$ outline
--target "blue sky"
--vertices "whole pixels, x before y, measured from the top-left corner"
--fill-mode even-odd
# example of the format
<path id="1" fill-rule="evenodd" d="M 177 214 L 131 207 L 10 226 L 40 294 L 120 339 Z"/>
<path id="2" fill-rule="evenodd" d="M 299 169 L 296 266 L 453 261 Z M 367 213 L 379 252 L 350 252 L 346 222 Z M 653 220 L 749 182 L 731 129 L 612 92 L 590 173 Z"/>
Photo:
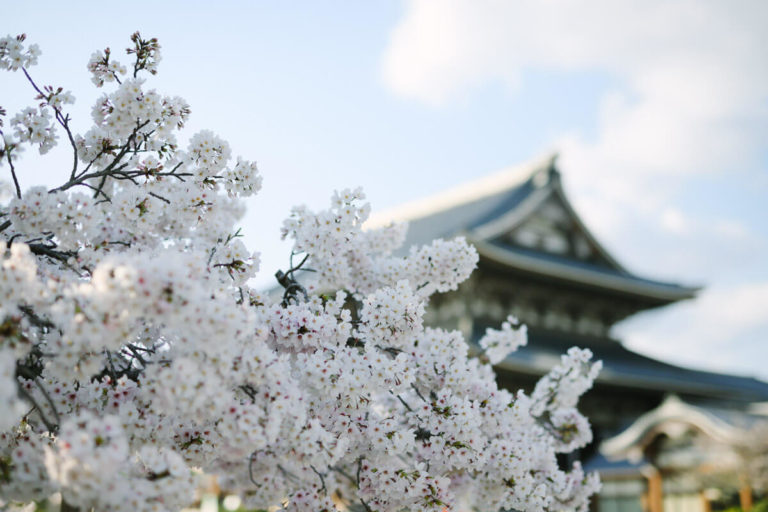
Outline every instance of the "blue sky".
<path id="1" fill-rule="evenodd" d="M 442 2 L 225 2 L 131 2 L 130 6 L 100 2 L 17 2 L 2 9 L 2 29 L 13 34 L 24 32 L 44 50 L 35 78 L 73 91 L 78 101 L 72 111 L 77 129 L 86 130 L 90 105 L 101 92 L 91 85 L 84 65 L 92 52 L 105 46 L 122 50 L 134 30 L 159 38 L 165 56 L 151 87 L 187 98 L 193 112 L 187 135 L 208 127 L 231 142 L 234 154 L 258 161 L 264 180 L 263 192 L 250 202 L 244 225 L 250 246 L 263 252 L 262 284 L 287 261 L 288 246 L 277 241 L 280 224 L 293 203 L 324 208 L 333 189 L 363 185 L 375 211 L 420 198 L 558 149 L 567 192 L 588 225 L 621 262 L 641 275 L 706 286 L 698 300 L 631 319 L 616 331 L 633 348 L 668 360 L 712 369 L 768 376 L 768 137 L 768 60 L 768 11 L 764 2 L 655 1 L 634 2 L 458 1 Z M 56 182 L 63 153 L 36 160 L 30 152 L 22 164 L 22 186 Z M 32 97 L 18 73 L 0 75 L 0 103 L 12 113 Z"/>

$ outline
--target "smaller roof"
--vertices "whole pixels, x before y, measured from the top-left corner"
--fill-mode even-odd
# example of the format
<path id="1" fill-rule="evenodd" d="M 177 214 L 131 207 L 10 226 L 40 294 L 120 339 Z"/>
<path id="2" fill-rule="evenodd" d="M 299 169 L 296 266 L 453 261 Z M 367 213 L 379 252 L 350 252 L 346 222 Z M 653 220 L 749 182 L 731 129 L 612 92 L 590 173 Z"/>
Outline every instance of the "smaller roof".
<path id="1" fill-rule="evenodd" d="M 745 435 L 760 422 L 767 421 L 764 417 L 756 416 L 745 411 L 693 405 L 685 402 L 675 395 L 669 395 L 659 407 L 641 416 L 626 429 L 614 437 L 607 439 L 601 443 L 600 452 L 611 460 L 627 458 L 631 460 L 642 456 L 642 450 L 661 432 L 665 425 L 676 424 L 688 425 L 697 429 L 713 440 L 730 446 L 734 446 L 744 441 Z"/>
<path id="2" fill-rule="evenodd" d="M 411 246 L 430 243 L 433 239 L 463 236 L 477 248 L 481 258 L 509 269 L 648 300 L 657 305 L 693 297 L 699 288 L 652 280 L 635 275 L 624 268 L 593 236 L 572 207 L 564 192 L 556 165 L 557 155 L 505 170 L 440 194 L 373 215 L 366 227 L 380 227 L 391 222 L 409 222 L 409 227 L 403 251 Z"/>

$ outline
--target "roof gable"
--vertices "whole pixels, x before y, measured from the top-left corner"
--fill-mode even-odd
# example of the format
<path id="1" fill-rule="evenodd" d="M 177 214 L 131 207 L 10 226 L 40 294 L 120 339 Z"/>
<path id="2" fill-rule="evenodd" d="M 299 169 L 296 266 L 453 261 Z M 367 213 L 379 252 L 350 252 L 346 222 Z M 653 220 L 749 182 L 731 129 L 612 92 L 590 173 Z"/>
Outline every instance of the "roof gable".
<path id="1" fill-rule="evenodd" d="M 567 258 L 577 259 L 599 265 L 610 266 L 607 261 L 589 241 L 587 236 L 575 226 L 572 220 L 563 207 L 554 198 L 549 198 L 535 211 L 526 219 L 517 226 L 502 233 L 493 240 L 500 244 L 508 244 L 514 246 L 548 253 Z"/>
<path id="2" fill-rule="evenodd" d="M 565 259 L 574 260 L 622 272 L 626 272 L 597 241 L 582 222 L 569 203 L 562 191 L 556 171 L 552 168 L 549 172 L 553 175 L 544 185 L 531 193 L 519 207 L 489 221 L 471 230 L 473 238 L 491 242 L 500 247 L 518 248 L 548 254 Z"/>
<path id="3" fill-rule="evenodd" d="M 535 163 L 506 170 L 464 186 L 453 189 L 434 197 L 418 201 L 374 216 L 366 226 L 375 227 L 394 221 L 407 221 L 411 224 L 405 246 L 429 242 L 432 238 L 454 236 L 461 233 L 474 240 L 492 242 L 501 247 L 508 246 L 541 252 L 594 264 L 620 271 L 625 271 L 598 242 L 579 218 L 563 192 L 556 164 L 557 155 L 552 155 Z"/>

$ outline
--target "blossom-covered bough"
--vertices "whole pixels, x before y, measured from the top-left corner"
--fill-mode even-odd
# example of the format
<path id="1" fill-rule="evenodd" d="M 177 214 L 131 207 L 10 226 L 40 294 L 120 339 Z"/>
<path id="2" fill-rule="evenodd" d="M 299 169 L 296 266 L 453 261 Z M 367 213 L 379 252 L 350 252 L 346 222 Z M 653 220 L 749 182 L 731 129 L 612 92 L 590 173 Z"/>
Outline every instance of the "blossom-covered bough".
<path id="1" fill-rule="evenodd" d="M 361 229 L 369 210 L 359 189 L 335 193 L 330 208 L 319 213 L 296 207 L 282 229 L 294 243 L 291 268 L 276 275 L 285 292 L 273 299 L 248 285 L 260 266 L 258 254 L 248 250 L 234 227 L 244 210 L 238 199 L 257 193 L 262 183 L 255 164 L 231 155 L 228 143 L 207 130 L 192 136 L 183 150 L 175 136 L 191 112 L 183 98 L 165 96 L 146 86 L 145 75 L 156 73 L 160 45 L 135 33 L 131 39 L 132 70 L 115 60 L 109 50 L 95 53 L 87 64 L 95 85 L 113 87 L 92 108 L 93 125 L 85 134 L 73 133 L 66 109 L 74 97 L 59 87 L 40 86 L 28 71 L 40 53 L 20 36 L 0 39 L 0 67 L 24 74 L 36 93 L 36 105 L 11 116 L 2 111 L 0 158 L 11 180 L 13 195 L 0 208 L 0 497 L 4 503 L 37 501 L 60 492 L 64 510 L 178 510 L 193 503 L 201 475 L 214 475 L 223 492 L 239 495 L 248 508 L 318 511 L 348 508 L 371 511 L 426 510 L 584 510 L 599 484 L 596 475 L 585 475 L 580 466 L 559 469 L 556 455 L 582 447 L 592 439 L 588 422 L 575 408 L 579 396 L 589 388 L 599 368 L 587 350 L 572 349 L 530 395 L 498 389 L 492 366 L 526 341 L 525 328 L 511 318 L 500 330 L 489 330 L 473 353 L 459 332 L 424 327 L 422 317 L 430 295 L 455 289 L 476 266 L 477 254 L 463 239 L 438 240 L 398 258 L 392 254 L 404 239 L 404 224 L 373 231 Z M 73 162 L 62 162 L 62 185 L 22 189 L 24 175 L 17 157 L 25 147 L 45 153 L 61 139 L 71 146 Z"/>

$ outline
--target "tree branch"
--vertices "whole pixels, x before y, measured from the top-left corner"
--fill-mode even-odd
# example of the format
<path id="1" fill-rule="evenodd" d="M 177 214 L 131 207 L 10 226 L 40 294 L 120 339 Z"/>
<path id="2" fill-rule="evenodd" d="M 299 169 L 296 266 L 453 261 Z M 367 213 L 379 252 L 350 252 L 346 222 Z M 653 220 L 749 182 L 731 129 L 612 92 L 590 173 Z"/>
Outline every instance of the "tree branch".
<path id="1" fill-rule="evenodd" d="M 18 179 L 15 170 L 11 156 L 12 149 L 11 151 L 10 149 L 6 151 L 6 158 L 9 164 L 10 169 L 15 188 L 16 194 L 18 199 L 21 199 L 22 196 Z M 0 136 L 2 136 L 2 132 L 0 132 Z"/>
<path id="2" fill-rule="evenodd" d="M 42 99 L 45 99 L 47 104 L 55 111 L 55 118 L 59 124 L 63 127 L 67 135 L 73 150 L 74 159 L 72 172 L 70 177 L 74 177 L 76 173 L 78 164 L 78 150 L 72 133 L 69 127 L 69 115 L 64 116 L 59 109 L 47 102 L 50 100 L 50 95 L 46 95 L 37 85 L 31 77 L 26 68 L 22 67 L 21 68 L 24 74 L 33 87 L 38 93 Z"/>
<path id="3" fill-rule="evenodd" d="M 77 256 L 77 253 L 73 251 L 58 251 L 53 247 L 40 243 L 30 243 L 28 245 L 32 253 L 39 256 L 44 256 L 66 263 L 68 262 L 69 258 Z"/>

